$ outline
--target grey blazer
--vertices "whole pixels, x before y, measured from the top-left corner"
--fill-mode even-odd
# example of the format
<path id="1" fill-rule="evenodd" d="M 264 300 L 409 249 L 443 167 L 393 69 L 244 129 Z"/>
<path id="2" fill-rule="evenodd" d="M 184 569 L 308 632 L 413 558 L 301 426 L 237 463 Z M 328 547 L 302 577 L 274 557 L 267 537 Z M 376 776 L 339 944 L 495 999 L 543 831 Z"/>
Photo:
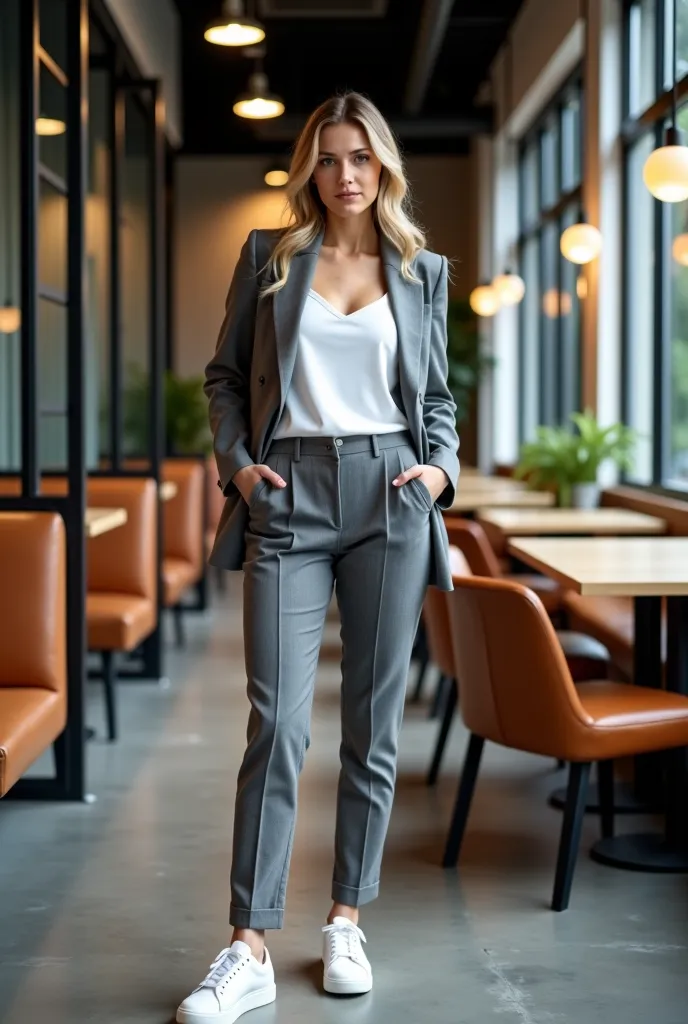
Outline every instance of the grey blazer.
<path id="1" fill-rule="evenodd" d="M 243 247 L 230 287 L 215 354 L 206 367 L 205 391 L 209 399 L 211 425 L 221 490 L 227 497 L 209 562 L 215 566 L 233 570 L 243 568 L 248 506 L 231 480 L 236 470 L 265 460 L 288 393 L 297 347 L 300 318 L 314 275 L 324 230 L 309 247 L 294 255 L 285 287 L 268 297 L 259 297 L 260 286 L 269 279 L 260 275 L 279 236 L 279 231 L 252 230 Z M 432 555 L 430 582 L 444 590 L 452 590 L 447 534 L 441 512 L 452 505 L 459 474 L 458 441 L 455 420 L 456 405 L 447 385 L 447 259 L 424 249 L 415 257 L 413 269 L 420 283 L 411 282 L 401 275 L 401 257 L 393 245 L 383 236 L 381 249 L 390 301 L 398 332 L 399 383 L 393 398 L 408 420 L 419 463 L 437 465 L 447 472 L 449 482 L 431 511 Z"/>

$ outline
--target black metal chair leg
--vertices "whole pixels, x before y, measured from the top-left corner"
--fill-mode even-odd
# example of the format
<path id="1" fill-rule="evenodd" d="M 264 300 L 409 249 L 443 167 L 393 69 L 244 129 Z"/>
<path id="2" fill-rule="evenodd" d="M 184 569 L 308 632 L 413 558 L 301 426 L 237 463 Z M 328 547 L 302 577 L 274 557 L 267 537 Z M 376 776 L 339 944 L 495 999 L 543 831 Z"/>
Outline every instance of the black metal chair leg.
<path id="1" fill-rule="evenodd" d="M 601 818 L 601 832 L 602 838 L 611 838 L 614 834 L 614 764 L 612 760 L 606 760 L 597 763 L 598 801 Z"/>
<path id="2" fill-rule="evenodd" d="M 179 649 L 185 647 L 186 643 L 186 638 L 184 626 L 184 612 L 182 604 L 177 604 L 172 609 L 175 631 L 176 645 Z"/>
<path id="3" fill-rule="evenodd" d="M 452 867 L 456 866 L 462 843 L 476 782 L 485 739 L 474 734 L 471 734 L 464 763 L 451 824 L 447 839 L 443 860 L 443 867 Z"/>
<path id="4" fill-rule="evenodd" d="M 573 875 L 580 841 L 581 830 L 586 801 L 591 763 L 570 763 L 566 805 L 564 812 L 551 908 L 556 911 L 562 911 L 568 908 Z"/>
<path id="5" fill-rule="evenodd" d="M 56 739 L 53 743 L 53 756 L 55 773 L 55 777 L 58 782 L 64 785 L 66 783 L 67 759 L 66 729 Z"/>
<path id="6" fill-rule="evenodd" d="M 451 678 L 442 720 L 436 743 L 435 749 L 427 777 L 427 785 L 432 786 L 436 782 L 446 743 L 453 719 L 458 699 L 458 688 L 455 680 Z"/>
<path id="7" fill-rule="evenodd" d="M 447 701 L 452 678 L 445 674 L 441 674 L 438 679 L 433 699 L 428 712 L 428 718 L 435 719 L 441 716 Z"/>
<path id="8" fill-rule="evenodd" d="M 102 651 L 101 655 L 103 672 L 103 679 L 108 739 L 111 743 L 117 739 L 117 724 L 116 695 L 115 690 L 117 678 L 116 673 L 116 657 L 114 651 Z"/>

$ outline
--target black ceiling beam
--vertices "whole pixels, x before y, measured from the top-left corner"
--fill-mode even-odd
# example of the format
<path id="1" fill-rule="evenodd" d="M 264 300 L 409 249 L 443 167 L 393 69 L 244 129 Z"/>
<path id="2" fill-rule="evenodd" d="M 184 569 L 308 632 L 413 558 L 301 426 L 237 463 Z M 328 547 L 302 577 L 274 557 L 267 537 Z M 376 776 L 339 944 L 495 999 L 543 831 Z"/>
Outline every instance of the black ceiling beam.
<path id="1" fill-rule="evenodd" d="M 403 106 L 406 114 L 417 115 L 422 108 L 436 62 L 446 35 L 447 28 L 455 0 L 425 0 L 421 14 L 419 28 L 406 86 Z"/>

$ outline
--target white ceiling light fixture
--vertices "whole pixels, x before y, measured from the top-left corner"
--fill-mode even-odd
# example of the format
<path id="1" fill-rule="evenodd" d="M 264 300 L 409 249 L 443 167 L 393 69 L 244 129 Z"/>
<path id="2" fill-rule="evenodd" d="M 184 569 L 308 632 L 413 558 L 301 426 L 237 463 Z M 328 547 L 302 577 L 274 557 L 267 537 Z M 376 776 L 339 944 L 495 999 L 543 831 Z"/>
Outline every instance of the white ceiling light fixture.
<path id="1" fill-rule="evenodd" d="M 241 47 L 254 45 L 263 41 L 266 34 L 263 25 L 251 15 L 245 15 L 242 0 L 224 0 L 222 8 L 222 16 L 212 21 L 205 29 L 204 37 L 208 42 L 218 45 L 232 47 Z"/>
<path id="2" fill-rule="evenodd" d="M 582 217 L 580 222 L 569 226 L 563 231 L 560 241 L 560 250 L 563 256 L 571 262 L 580 265 L 588 264 L 599 255 L 602 247 L 602 235 L 598 228 L 590 224 Z"/>

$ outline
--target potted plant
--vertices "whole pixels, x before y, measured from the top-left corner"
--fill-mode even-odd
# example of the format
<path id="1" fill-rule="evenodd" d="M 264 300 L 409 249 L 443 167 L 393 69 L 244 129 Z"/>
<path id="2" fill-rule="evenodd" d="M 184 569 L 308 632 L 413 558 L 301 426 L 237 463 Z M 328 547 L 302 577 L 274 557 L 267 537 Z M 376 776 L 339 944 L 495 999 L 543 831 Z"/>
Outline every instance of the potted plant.
<path id="1" fill-rule="evenodd" d="M 448 344 L 447 348 L 448 368 L 448 384 L 457 406 L 456 418 L 457 424 L 465 420 L 469 414 L 472 400 L 482 378 L 497 363 L 493 356 L 485 354 L 481 349 L 477 318 L 473 312 L 467 299 L 453 299 L 448 302 L 447 323 Z"/>
<path id="2" fill-rule="evenodd" d="M 573 413 L 570 418 L 576 428 L 576 433 L 561 427 L 537 427 L 536 440 L 523 444 L 515 475 L 518 479 L 526 479 L 534 489 L 554 489 L 559 507 L 591 508 L 598 504 L 599 496 L 598 474 L 600 466 L 610 459 L 621 468 L 631 468 L 636 432 L 623 424 L 616 423 L 606 427 L 600 426 L 591 410 L 587 410 L 583 413 Z"/>
<path id="3" fill-rule="evenodd" d="M 207 401 L 203 391 L 203 378 L 199 376 L 183 378 L 168 370 L 163 379 L 163 394 L 167 448 L 172 455 L 192 455 L 211 452 L 212 447 L 209 426 Z M 146 452 L 150 411 L 148 374 L 136 366 L 129 366 L 127 373 L 128 383 L 124 397 L 124 441 L 126 454 L 139 455 Z"/>

